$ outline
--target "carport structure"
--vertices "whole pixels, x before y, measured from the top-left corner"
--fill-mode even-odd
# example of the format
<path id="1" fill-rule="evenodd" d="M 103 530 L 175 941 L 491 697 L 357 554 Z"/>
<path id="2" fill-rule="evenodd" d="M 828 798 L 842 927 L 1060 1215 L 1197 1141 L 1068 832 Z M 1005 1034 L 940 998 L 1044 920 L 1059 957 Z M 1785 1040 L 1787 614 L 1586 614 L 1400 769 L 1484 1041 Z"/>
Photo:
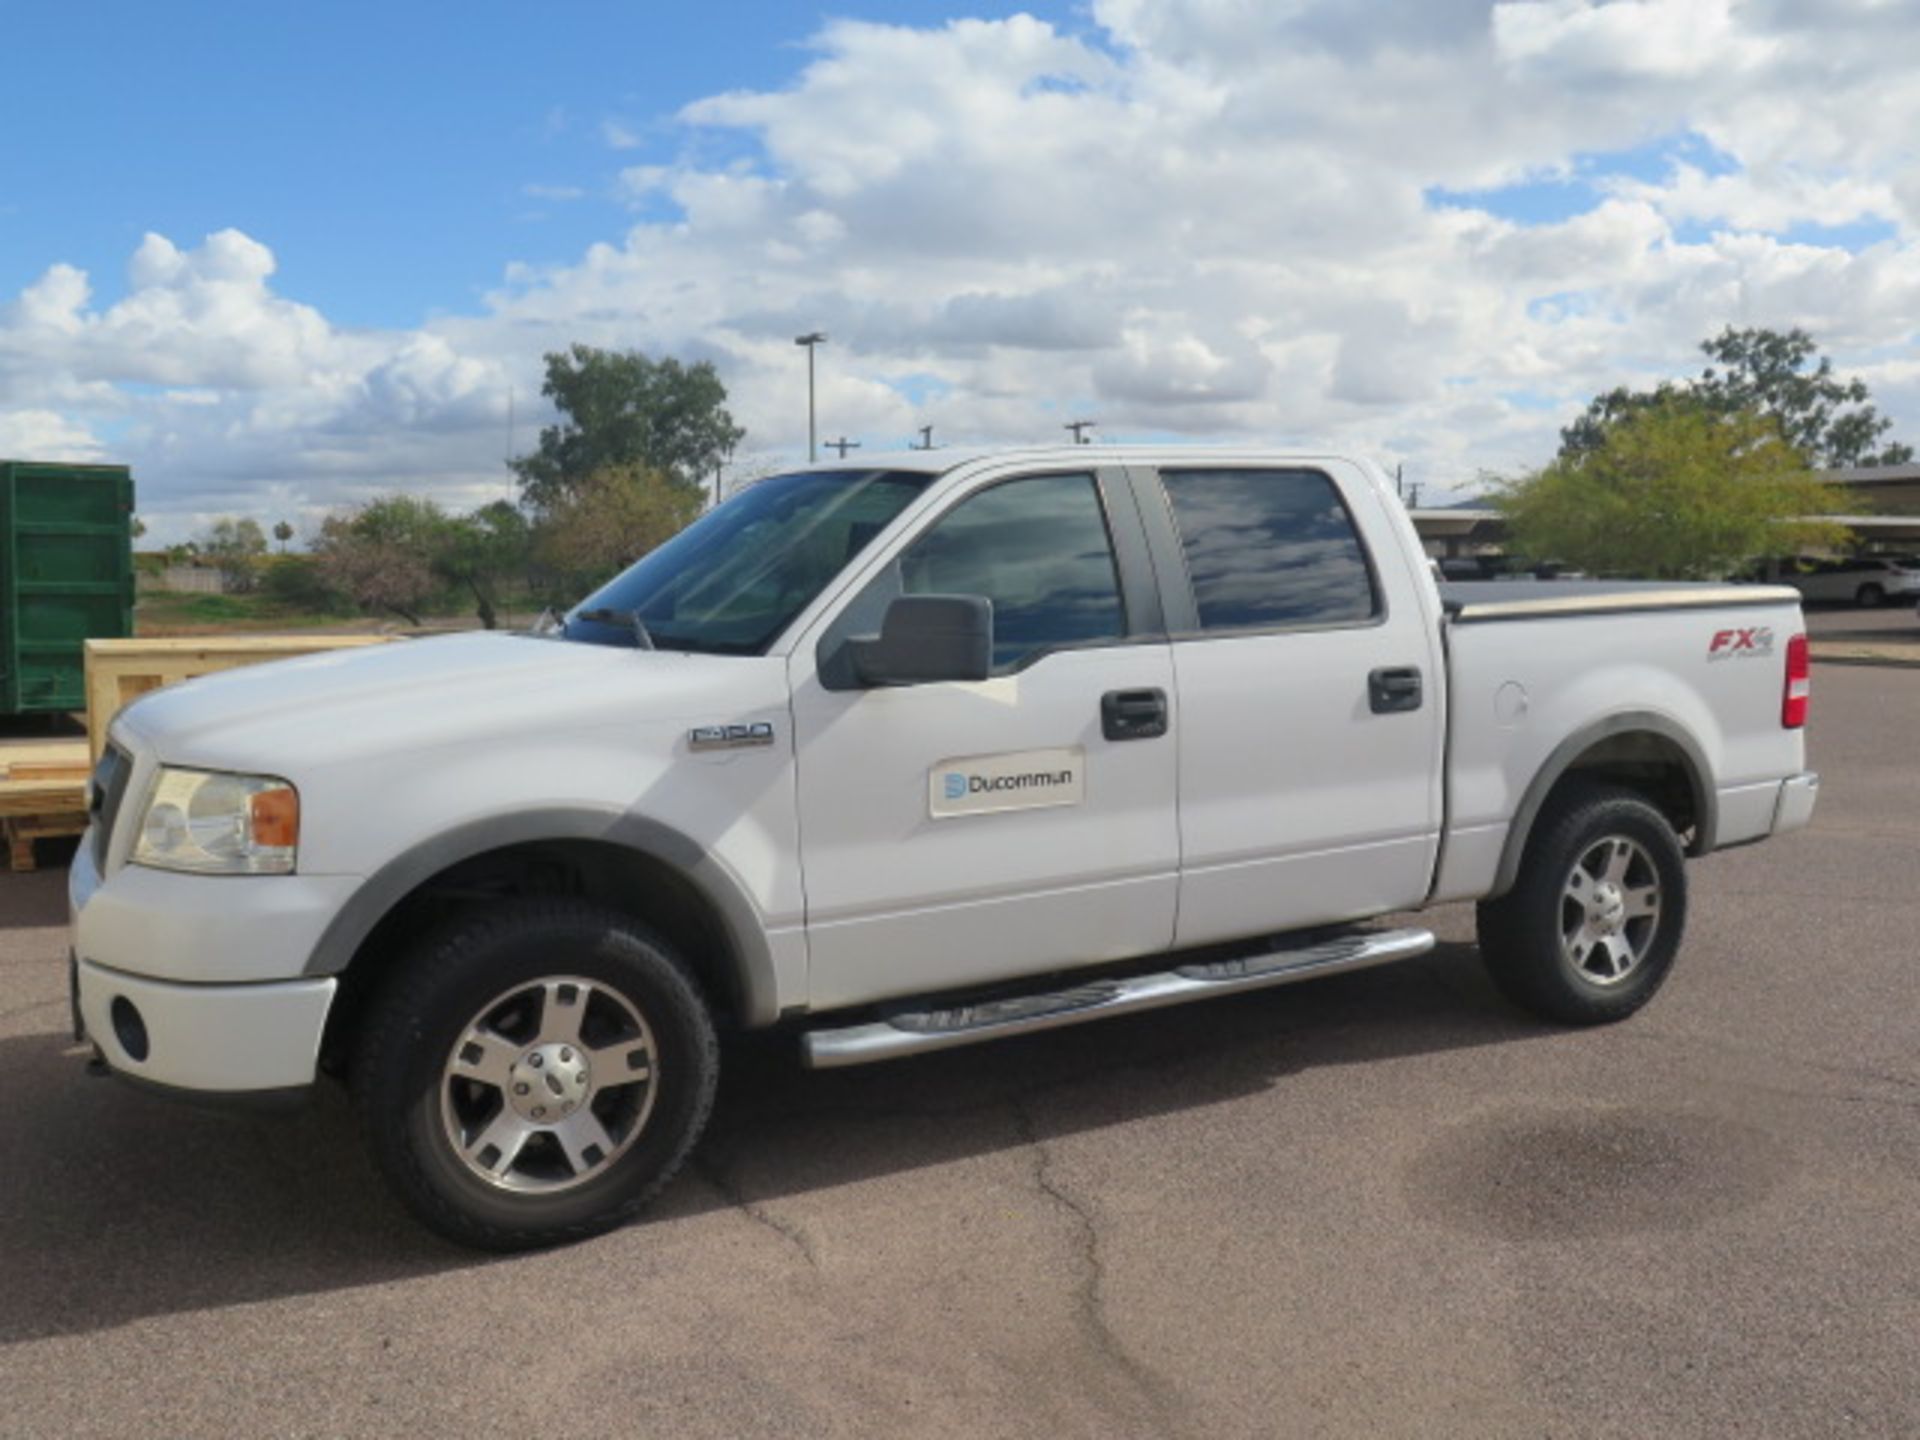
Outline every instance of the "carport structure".
<path id="1" fill-rule="evenodd" d="M 1864 553 L 1920 553 L 1920 463 L 1885 467 L 1841 469 L 1813 472 L 1814 480 L 1848 492 L 1840 502 L 1848 511 L 1831 516 L 1854 532 Z M 1427 553 L 1437 559 L 1500 552 L 1507 538 L 1505 522 L 1498 510 L 1471 501 L 1452 508 L 1417 508 L 1410 513 Z"/>

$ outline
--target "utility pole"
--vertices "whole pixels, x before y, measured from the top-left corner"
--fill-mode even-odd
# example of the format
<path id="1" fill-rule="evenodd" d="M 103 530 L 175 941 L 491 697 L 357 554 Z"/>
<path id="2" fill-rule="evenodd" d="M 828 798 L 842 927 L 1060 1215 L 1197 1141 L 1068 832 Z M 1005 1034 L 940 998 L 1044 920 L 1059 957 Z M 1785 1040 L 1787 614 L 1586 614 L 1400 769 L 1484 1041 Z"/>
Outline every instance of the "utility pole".
<path id="1" fill-rule="evenodd" d="M 844 460 L 849 449 L 860 448 L 860 442 L 849 440 L 843 436 L 837 439 L 824 442 L 826 447 L 836 450 L 838 458 Z"/>
<path id="2" fill-rule="evenodd" d="M 815 348 L 829 339 L 825 333 L 815 331 L 795 337 L 794 343 L 805 348 L 807 353 L 809 464 L 817 460 L 815 392 Z"/>
<path id="3" fill-rule="evenodd" d="M 932 438 L 933 425 L 926 425 L 918 428 L 921 441 L 918 445 L 910 445 L 909 449 L 926 450 L 930 451 L 933 447 Z"/>
<path id="4" fill-rule="evenodd" d="M 1411 510 L 1418 508 L 1421 485 L 1416 482 L 1408 487 L 1407 508 Z"/>
<path id="5" fill-rule="evenodd" d="M 1091 444 L 1085 433 L 1099 423 L 1094 420 L 1077 420 L 1066 424 L 1062 427 L 1073 434 L 1073 443 L 1079 445 Z"/>

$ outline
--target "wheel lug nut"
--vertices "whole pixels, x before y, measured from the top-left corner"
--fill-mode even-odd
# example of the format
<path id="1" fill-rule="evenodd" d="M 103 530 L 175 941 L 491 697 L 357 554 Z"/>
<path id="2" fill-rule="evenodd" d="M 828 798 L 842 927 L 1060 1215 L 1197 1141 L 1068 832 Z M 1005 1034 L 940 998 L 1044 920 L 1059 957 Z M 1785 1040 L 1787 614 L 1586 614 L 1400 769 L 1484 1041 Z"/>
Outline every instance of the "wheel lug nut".
<path id="1" fill-rule="evenodd" d="M 525 1082 L 519 1082 L 514 1087 L 515 1093 L 523 1096 L 529 1093 L 530 1087 Z"/>
<path id="2" fill-rule="evenodd" d="M 561 1061 L 566 1062 L 573 1060 L 571 1049 L 563 1047 L 558 1054 Z"/>
<path id="3" fill-rule="evenodd" d="M 528 1064 L 534 1068 L 540 1068 L 543 1064 L 543 1058 L 537 1053 L 529 1057 Z"/>
<path id="4" fill-rule="evenodd" d="M 532 1111 L 534 1118 L 544 1118 L 546 1112 L 544 1106 L 535 1106 Z"/>

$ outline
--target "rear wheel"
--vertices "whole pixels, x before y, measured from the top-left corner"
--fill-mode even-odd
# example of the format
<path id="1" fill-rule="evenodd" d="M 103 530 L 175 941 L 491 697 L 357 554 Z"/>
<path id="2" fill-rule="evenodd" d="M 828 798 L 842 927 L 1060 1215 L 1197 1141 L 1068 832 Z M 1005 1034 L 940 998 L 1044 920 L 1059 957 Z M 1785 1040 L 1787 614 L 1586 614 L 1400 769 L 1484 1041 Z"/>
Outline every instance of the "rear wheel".
<path id="1" fill-rule="evenodd" d="M 1886 592 L 1881 585 L 1870 583 L 1861 586 L 1856 593 L 1856 603 L 1860 608 L 1877 608 L 1885 602 Z"/>
<path id="2" fill-rule="evenodd" d="M 1480 905 L 1478 915 L 1480 949 L 1495 983 L 1514 1002 L 1544 1018 L 1571 1024 L 1597 1024 L 1626 1018 L 1652 998 L 1666 978 L 1683 934 L 1687 894 L 1684 858 L 1679 841 L 1664 816 L 1635 791 L 1578 780 L 1563 787 L 1540 816 L 1512 890 Z"/>
<path id="3" fill-rule="evenodd" d="M 617 912 L 567 901 L 527 901 L 491 908 L 438 933 L 409 956 L 366 1017 L 353 1069 L 355 1097 L 369 1151 L 388 1182 L 423 1223 L 456 1242 L 491 1249 L 516 1249 L 586 1237 L 634 1215 L 680 1167 L 706 1120 L 718 1075 L 717 1043 L 707 1010 L 681 959 L 659 937 Z"/>

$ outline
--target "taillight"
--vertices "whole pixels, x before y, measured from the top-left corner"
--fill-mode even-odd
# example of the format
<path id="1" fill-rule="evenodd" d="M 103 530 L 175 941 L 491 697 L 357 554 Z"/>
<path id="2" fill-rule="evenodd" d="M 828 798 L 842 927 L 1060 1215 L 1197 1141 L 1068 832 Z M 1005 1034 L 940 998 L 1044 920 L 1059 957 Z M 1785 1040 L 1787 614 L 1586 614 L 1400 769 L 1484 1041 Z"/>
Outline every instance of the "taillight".
<path id="1" fill-rule="evenodd" d="M 1788 642 L 1786 648 L 1786 666 L 1782 708 L 1782 724 L 1784 728 L 1802 728 L 1806 722 L 1810 693 L 1810 661 L 1807 635 L 1797 633 Z"/>

